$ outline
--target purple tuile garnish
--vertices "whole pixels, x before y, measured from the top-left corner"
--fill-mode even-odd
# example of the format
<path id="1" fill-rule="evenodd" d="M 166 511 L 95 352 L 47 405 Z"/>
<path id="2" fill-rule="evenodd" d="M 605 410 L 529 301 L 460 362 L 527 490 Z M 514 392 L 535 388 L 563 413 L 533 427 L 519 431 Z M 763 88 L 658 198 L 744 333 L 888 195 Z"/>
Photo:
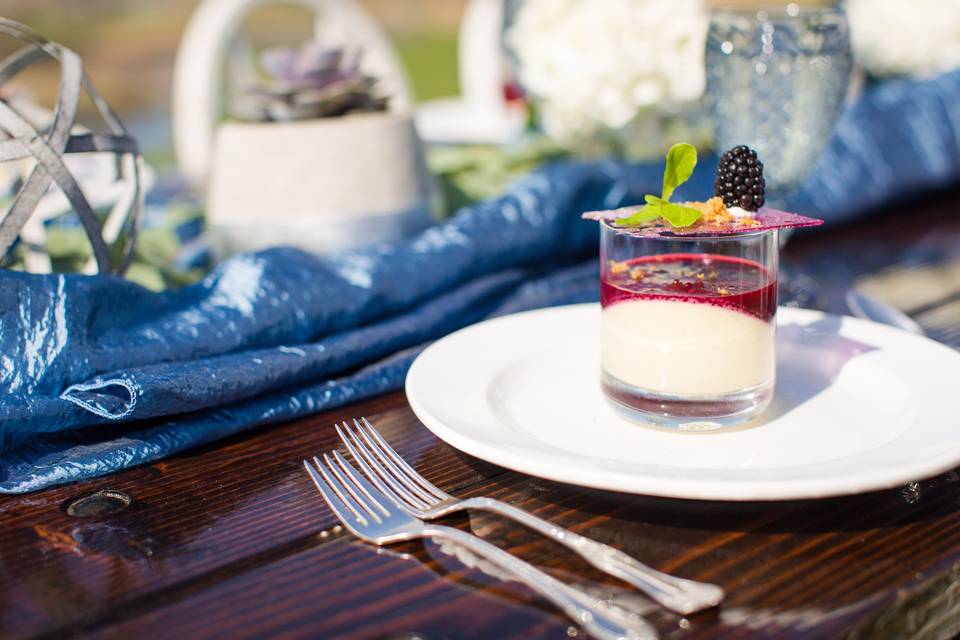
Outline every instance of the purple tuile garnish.
<path id="1" fill-rule="evenodd" d="M 825 221 L 793 213 L 764 207 L 749 216 L 760 224 L 741 224 L 737 222 L 720 224 L 706 224 L 701 221 L 689 227 L 677 228 L 660 218 L 640 226 L 624 228 L 638 235 L 651 237 L 658 236 L 736 235 L 737 234 L 779 229 L 819 226 Z M 643 205 L 637 205 L 612 210 L 584 212 L 581 217 L 586 220 L 603 221 L 614 223 L 618 220 L 633 216 Z"/>

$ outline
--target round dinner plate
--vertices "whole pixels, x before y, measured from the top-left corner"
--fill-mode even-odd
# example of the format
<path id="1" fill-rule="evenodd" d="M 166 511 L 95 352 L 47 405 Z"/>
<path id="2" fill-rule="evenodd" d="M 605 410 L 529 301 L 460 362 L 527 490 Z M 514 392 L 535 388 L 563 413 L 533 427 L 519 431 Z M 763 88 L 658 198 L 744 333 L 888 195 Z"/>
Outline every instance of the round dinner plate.
<path id="1" fill-rule="evenodd" d="M 788 500 L 850 494 L 893 487 L 941 473 L 960 465 L 960 353 L 931 340 L 868 321 L 807 310 L 780 307 L 778 314 L 776 396 L 766 412 L 738 428 L 711 432 L 666 430 L 623 420 L 602 395 L 599 382 L 600 306 L 588 304 L 540 310 L 497 318 L 462 329 L 434 343 L 415 360 L 406 379 L 407 397 L 417 417 L 436 435 L 458 449 L 498 465 L 540 477 L 595 488 L 650 495 L 709 500 Z"/>

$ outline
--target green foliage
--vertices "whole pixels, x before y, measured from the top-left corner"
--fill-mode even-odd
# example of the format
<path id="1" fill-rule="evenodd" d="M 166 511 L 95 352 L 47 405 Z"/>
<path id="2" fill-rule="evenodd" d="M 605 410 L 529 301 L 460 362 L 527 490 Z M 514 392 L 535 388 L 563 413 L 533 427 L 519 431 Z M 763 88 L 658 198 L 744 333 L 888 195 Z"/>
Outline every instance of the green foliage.
<path id="1" fill-rule="evenodd" d="M 410 77 L 415 98 L 418 102 L 435 98 L 453 96 L 459 94 L 457 59 L 457 31 L 429 32 L 418 31 L 404 34 L 396 33 L 392 35 L 399 55 Z"/>

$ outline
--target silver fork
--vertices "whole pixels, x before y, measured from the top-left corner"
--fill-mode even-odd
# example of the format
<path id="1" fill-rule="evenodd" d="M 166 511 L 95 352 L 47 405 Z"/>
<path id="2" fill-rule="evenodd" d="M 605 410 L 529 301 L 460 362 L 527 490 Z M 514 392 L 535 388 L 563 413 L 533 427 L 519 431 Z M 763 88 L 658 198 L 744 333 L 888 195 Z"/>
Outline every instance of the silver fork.
<path id="1" fill-rule="evenodd" d="M 472 508 L 496 513 L 519 522 L 573 550 L 595 567 L 621 579 L 639 589 L 663 606 L 685 615 L 718 605 L 725 595 L 719 586 L 671 576 L 647 566 L 619 550 L 570 531 L 503 502 L 485 497 L 459 499 L 444 492 L 428 481 L 403 460 L 364 417 L 351 428 L 346 422 L 336 426 L 337 432 L 347 448 L 378 488 L 394 500 L 410 509 L 413 515 L 424 520 L 433 520 L 454 512 Z"/>
<path id="2" fill-rule="evenodd" d="M 425 523 L 391 500 L 372 485 L 337 451 L 323 455 L 323 462 L 313 456 L 314 466 L 304 459 L 304 466 L 324 499 L 336 516 L 348 530 L 365 541 L 380 545 L 428 537 L 444 538 L 464 547 L 495 565 L 552 602 L 590 633 L 603 640 L 644 640 L 657 638 L 656 631 L 640 618 L 630 619 L 623 611 L 604 603 L 584 592 L 564 584 L 522 560 L 477 537 L 455 528 Z"/>

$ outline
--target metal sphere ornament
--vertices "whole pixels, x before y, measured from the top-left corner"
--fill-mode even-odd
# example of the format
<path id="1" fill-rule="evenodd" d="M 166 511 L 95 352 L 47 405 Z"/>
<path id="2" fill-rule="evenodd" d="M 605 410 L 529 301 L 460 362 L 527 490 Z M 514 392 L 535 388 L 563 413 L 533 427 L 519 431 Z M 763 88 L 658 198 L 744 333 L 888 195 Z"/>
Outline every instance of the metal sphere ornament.
<path id="1" fill-rule="evenodd" d="M 8 100 L 0 99 L 0 162 L 29 161 L 33 165 L 8 209 L 0 214 L 0 258 L 6 257 L 19 241 L 25 241 L 24 227 L 42 228 L 42 220 L 37 220 L 36 208 L 53 184 L 63 193 L 89 239 L 92 256 L 83 269 L 87 273 L 124 273 L 133 257 L 137 229 L 143 210 L 143 168 L 141 155 L 137 143 L 95 88 L 85 73 L 79 56 L 68 48 L 48 40 L 28 27 L 13 20 L 0 18 L 0 32 L 27 44 L 0 62 L 0 87 L 34 63 L 53 58 L 60 63 L 59 91 L 52 119 L 48 125 L 38 128 Z M 114 154 L 111 179 L 126 185 L 125 194 L 118 198 L 106 215 L 98 215 L 64 160 L 65 154 L 95 152 Z M 82 90 L 86 92 L 110 132 L 106 134 L 86 132 L 75 125 Z M 33 242 L 27 251 L 39 251 Z"/>

